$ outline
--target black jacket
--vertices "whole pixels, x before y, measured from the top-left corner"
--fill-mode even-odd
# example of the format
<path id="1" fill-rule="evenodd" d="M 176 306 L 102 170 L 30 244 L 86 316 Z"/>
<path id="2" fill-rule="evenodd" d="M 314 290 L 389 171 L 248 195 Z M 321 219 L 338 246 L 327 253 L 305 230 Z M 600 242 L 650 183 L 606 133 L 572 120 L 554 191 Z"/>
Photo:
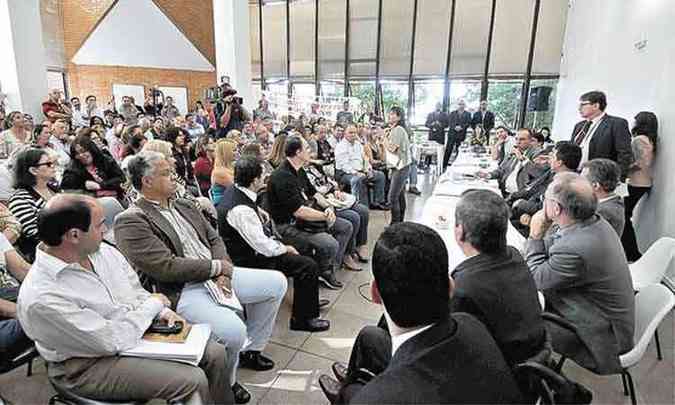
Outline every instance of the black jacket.
<path id="1" fill-rule="evenodd" d="M 534 281 L 523 258 L 515 248 L 509 246 L 503 254 L 490 255 L 482 254 L 470 258 L 461 263 L 452 274 L 455 282 L 455 289 L 451 302 L 451 312 L 466 312 L 475 316 L 484 323 L 499 346 L 508 364 L 512 366 L 533 357 L 543 349 L 546 341 L 546 335 L 536 288 Z"/>
<path id="2" fill-rule="evenodd" d="M 631 147 L 631 136 L 627 121 L 623 118 L 606 115 L 598 125 L 589 143 L 589 147 L 588 160 L 599 158 L 605 158 L 614 161 L 620 166 L 622 173 L 622 180 L 627 177 L 629 168 L 634 160 Z M 575 125 L 570 141 L 574 142 L 577 136 L 584 126 L 587 121 L 581 121 Z"/>
<path id="3" fill-rule="evenodd" d="M 456 110 L 450 113 L 449 118 L 449 123 L 448 138 L 454 140 L 463 141 L 465 138 L 467 129 L 471 126 L 472 120 L 471 113 L 465 111 L 461 114 Z M 460 131 L 456 131 L 454 127 L 459 126 L 462 128 Z"/>
<path id="4" fill-rule="evenodd" d="M 518 218 L 523 214 L 527 214 L 532 215 L 538 211 L 543 207 L 543 202 L 542 198 L 548 186 L 552 181 L 556 174 L 553 170 L 549 169 L 541 175 L 530 182 L 522 189 L 517 192 L 510 195 L 508 201 L 510 205 L 514 203 L 518 200 L 524 200 L 518 205 L 517 209 L 512 208 L 512 214 Z"/>
<path id="5" fill-rule="evenodd" d="M 483 114 L 480 110 L 473 113 L 472 124 L 472 128 L 477 128 L 475 127 L 482 124 L 484 131 L 488 132 L 495 127 L 495 117 L 493 112 L 489 111 L 485 111 L 485 116 L 483 119 Z"/>
<path id="6" fill-rule="evenodd" d="M 448 127 L 449 123 L 449 116 L 447 112 L 441 111 L 434 111 L 428 115 L 426 121 L 425 125 L 429 130 L 429 135 L 428 139 L 445 145 L 445 131 Z"/>
<path id="7" fill-rule="evenodd" d="M 94 178 L 78 160 L 73 159 L 64 171 L 61 183 L 61 189 L 66 190 L 72 190 L 89 192 L 85 186 L 85 181 L 92 181 L 96 182 L 100 185 L 102 190 L 108 190 L 117 192 L 118 198 L 123 198 L 124 192 L 121 186 L 125 182 L 126 178 L 120 167 L 110 156 L 103 154 L 102 159 L 97 166 L 97 175 L 101 178 L 101 182 L 96 181 Z"/>
<path id="8" fill-rule="evenodd" d="M 408 340 L 399 347 L 385 370 L 362 388 L 349 403 L 370 404 L 466 404 L 470 403 L 491 404 L 524 403 L 511 370 L 506 363 L 495 342 L 484 325 L 471 315 L 464 313 L 454 313 L 446 320 L 438 323 Z"/>

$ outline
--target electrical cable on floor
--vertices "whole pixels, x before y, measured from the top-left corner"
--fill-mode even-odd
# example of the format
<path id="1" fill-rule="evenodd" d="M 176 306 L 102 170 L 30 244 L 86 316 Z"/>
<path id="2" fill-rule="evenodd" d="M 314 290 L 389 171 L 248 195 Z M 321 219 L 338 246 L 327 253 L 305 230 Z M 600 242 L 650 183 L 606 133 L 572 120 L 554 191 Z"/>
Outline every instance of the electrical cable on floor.
<path id="1" fill-rule="evenodd" d="M 358 286 L 358 291 L 361 297 L 365 300 L 369 302 L 373 303 L 372 299 L 363 293 L 362 288 L 370 285 L 370 282 L 366 282 Z"/>

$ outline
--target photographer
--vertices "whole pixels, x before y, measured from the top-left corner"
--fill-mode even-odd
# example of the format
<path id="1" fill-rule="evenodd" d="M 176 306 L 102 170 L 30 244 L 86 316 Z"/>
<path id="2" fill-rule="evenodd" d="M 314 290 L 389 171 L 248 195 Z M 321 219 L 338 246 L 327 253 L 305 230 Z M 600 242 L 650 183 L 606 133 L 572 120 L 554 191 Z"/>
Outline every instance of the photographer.
<path id="1" fill-rule="evenodd" d="M 224 138 L 229 131 L 235 129 L 241 131 L 243 128 L 245 122 L 249 120 L 250 115 L 243 106 L 243 99 L 236 96 L 237 91 L 230 86 L 228 82 L 221 85 L 221 96 L 223 97 L 222 104 L 218 102 L 216 110 L 219 111 L 223 107 L 222 113 L 217 120 L 218 124 L 218 130 L 217 139 Z"/>

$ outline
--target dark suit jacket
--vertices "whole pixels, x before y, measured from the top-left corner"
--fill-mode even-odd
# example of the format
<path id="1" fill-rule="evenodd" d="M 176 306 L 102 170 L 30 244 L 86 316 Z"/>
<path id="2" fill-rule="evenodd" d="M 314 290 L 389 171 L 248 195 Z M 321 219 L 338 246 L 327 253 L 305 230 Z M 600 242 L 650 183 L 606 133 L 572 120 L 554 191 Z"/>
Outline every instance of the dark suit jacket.
<path id="1" fill-rule="evenodd" d="M 442 111 L 434 111 L 428 115 L 426 121 L 425 125 L 429 130 L 429 140 L 437 142 L 445 145 L 445 131 L 448 127 L 449 123 L 449 116 L 446 112 Z"/>
<path id="2" fill-rule="evenodd" d="M 178 301 L 185 282 L 204 281 L 210 278 L 211 270 L 211 260 L 205 260 L 186 258 L 184 253 L 181 230 L 175 230 L 154 205 L 141 197 L 138 201 L 116 217 L 114 228 L 117 246 L 129 261 L 136 271 L 140 273 L 145 288 L 156 288 L 158 292 L 165 294 L 171 301 L 174 309 Z M 229 259 L 222 239 L 190 201 L 178 198 L 173 203 L 176 209 L 194 228 L 201 242 L 210 249 L 213 259 Z"/>
<path id="3" fill-rule="evenodd" d="M 617 355 L 632 350 L 635 324 L 635 308 L 633 286 L 625 254 L 619 237 L 609 223 L 596 214 L 586 221 L 574 224 L 550 234 L 543 240 L 528 239 L 526 261 L 537 286 L 545 295 L 547 309 L 560 315 L 577 327 L 577 335 L 587 349 L 582 357 L 572 358 L 575 362 L 599 374 L 618 373 L 621 369 Z"/>
<path id="4" fill-rule="evenodd" d="M 501 191 L 505 192 L 505 187 L 506 181 L 509 176 L 518 165 L 519 161 L 515 154 L 511 153 L 501 162 L 497 169 L 490 173 L 492 178 L 498 179 Z M 524 152 L 524 156 L 530 161 L 524 161 L 519 170 L 517 177 L 518 190 L 521 190 L 532 180 L 531 169 L 534 165 L 530 160 L 539 153 L 540 148 L 530 147 Z"/>
<path id="5" fill-rule="evenodd" d="M 471 126 L 472 118 L 470 113 L 467 110 L 460 114 L 459 111 L 455 110 L 450 113 L 449 118 L 449 122 L 448 139 L 461 142 L 465 139 L 466 135 L 466 130 Z M 463 127 L 460 131 L 456 131 L 455 128 L 457 126 Z"/>
<path id="6" fill-rule="evenodd" d="M 524 200 L 516 207 L 512 207 L 512 215 L 518 219 L 523 214 L 532 215 L 541 209 L 543 205 L 542 197 L 544 194 L 548 186 L 552 181 L 556 173 L 552 170 L 548 169 L 545 173 L 533 180 L 522 189 L 517 192 L 510 195 L 508 202 L 513 205 L 518 200 Z"/>
<path id="7" fill-rule="evenodd" d="M 483 119 L 483 115 L 482 111 L 478 110 L 473 114 L 472 123 L 472 127 L 475 129 L 478 125 L 482 124 L 484 130 L 488 132 L 495 127 L 495 118 L 494 113 L 489 110 L 485 112 L 485 116 Z"/>
<path id="8" fill-rule="evenodd" d="M 622 180 L 627 177 L 630 165 L 634 162 L 631 146 L 631 136 L 627 121 L 623 118 L 606 115 L 598 125 L 589 143 L 589 147 L 588 160 L 599 158 L 606 158 L 616 162 L 620 167 L 622 171 Z M 582 129 L 586 121 L 581 121 L 575 125 L 570 141 L 574 142 L 577 135 Z"/>
<path id="9" fill-rule="evenodd" d="M 596 212 L 608 222 L 615 230 L 620 237 L 623 233 L 625 222 L 625 208 L 623 200 L 620 196 L 617 195 L 603 202 L 599 202 L 597 207 Z"/>
<path id="10" fill-rule="evenodd" d="M 522 403 L 523 399 L 512 373 L 505 361 L 494 340 L 484 325 L 471 315 L 464 313 L 454 313 L 448 320 L 440 322 L 403 343 L 394 354 L 388 367 L 380 374 L 363 387 L 352 399 L 349 403 L 370 404 L 466 404 L 470 403 L 489 404 Z"/>
<path id="11" fill-rule="evenodd" d="M 543 349 L 546 342 L 546 334 L 539 304 L 536 286 L 520 253 L 514 247 L 508 247 L 504 253 L 492 255 L 482 254 L 470 258 L 461 263 L 454 271 L 452 275 L 455 282 L 455 288 L 451 302 L 451 312 L 467 312 L 477 317 L 488 329 L 500 348 L 508 364 L 513 366 L 535 356 Z"/>

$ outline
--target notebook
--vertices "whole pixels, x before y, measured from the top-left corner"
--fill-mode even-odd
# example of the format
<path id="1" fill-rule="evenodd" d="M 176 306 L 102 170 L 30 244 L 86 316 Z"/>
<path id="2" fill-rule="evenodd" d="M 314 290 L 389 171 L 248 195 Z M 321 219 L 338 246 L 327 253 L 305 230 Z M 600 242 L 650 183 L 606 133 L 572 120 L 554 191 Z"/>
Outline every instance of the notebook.
<path id="1" fill-rule="evenodd" d="M 153 341 L 142 339 L 138 346 L 120 353 L 120 356 L 138 357 L 161 360 L 172 361 L 190 364 L 197 367 L 202 358 L 209 338 L 211 333 L 211 327 L 207 324 L 196 324 L 191 326 L 190 331 L 184 343 L 174 343 Z"/>

